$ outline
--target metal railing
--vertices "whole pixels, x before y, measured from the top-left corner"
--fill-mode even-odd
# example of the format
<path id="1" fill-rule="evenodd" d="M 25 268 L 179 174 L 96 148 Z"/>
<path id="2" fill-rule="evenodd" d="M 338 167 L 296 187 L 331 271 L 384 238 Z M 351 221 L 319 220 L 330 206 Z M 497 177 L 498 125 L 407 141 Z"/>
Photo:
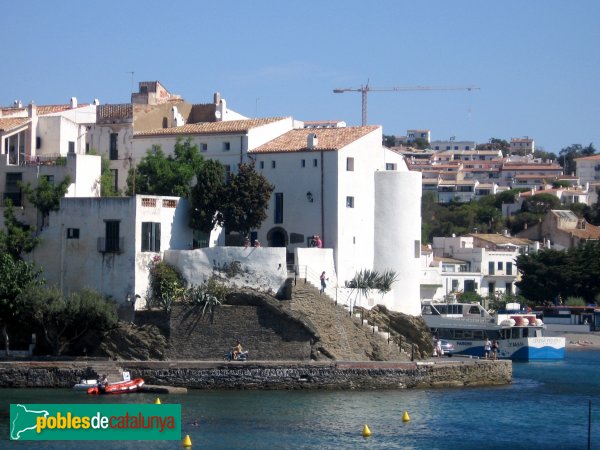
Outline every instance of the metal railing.
<path id="1" fill-rule="evenodd" d="M 109 238 L 99 237 L 97 241 L 97 246 L 98 252 L 103 253 L 122 253 L 124 250 L 124 237 L 114 238 Z"/>
<path id="2" fill-rule="evenodd" d="M 332 282 L 326 281 L 327 286 L 323 292 L 336 303 L 341 305 L 347 308 L 351 311 L 353 307 L 351 295 L 352 294 L 352 290 L 343 286 L 339 286 L 337 279 Z M 309 283 L 319 289 L 321 289 L 320 276 L 321 272 L 306 265 L 298 265 L 288 264 L 288 272 L 294 272 L 294 283 L 298 283 L 298 279 L 303 280 L 304 283 Z"/>

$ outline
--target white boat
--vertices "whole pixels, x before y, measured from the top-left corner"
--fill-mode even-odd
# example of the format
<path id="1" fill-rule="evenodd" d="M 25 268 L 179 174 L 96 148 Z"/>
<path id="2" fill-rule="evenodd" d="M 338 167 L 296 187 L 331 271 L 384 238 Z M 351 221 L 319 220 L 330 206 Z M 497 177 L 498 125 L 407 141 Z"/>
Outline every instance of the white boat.
<path id="1" fill-rule="evenodd" d="M 73 386 L 74 391 L 75 390 L 83 390 L 87 391 L 89 388 L 94 387 L 98 385 L 98 381 L 95 379 L 83 379 L 78 383 Z"/>
<path id="2" fill-rule="evenodd" d="M 553 360 L 564 359 L 565 353 L 565 337 L 545 337 L 543 333 L 545 327 L 542 321 L 533 313 L 521 310 L 519 304 L 509 303 L 504 311 L 499 311 L 494 317 L 479 304 L 463 303 L 443 303 L 423 302 L 422 307 L 422 316 L 433 335 L 440 339 L 446 340 L 454 344 L 455 349 L 453 353 L 480 357 L 484 357 L 484 346 L 487 339 L 495 340 L 499 343 L 498 358 L 529 361 L 534 360 Z"/>

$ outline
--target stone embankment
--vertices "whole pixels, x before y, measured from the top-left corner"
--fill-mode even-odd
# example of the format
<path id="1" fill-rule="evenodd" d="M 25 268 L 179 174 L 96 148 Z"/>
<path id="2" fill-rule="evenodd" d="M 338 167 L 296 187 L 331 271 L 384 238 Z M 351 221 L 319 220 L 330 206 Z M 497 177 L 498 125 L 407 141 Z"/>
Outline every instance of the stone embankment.
<path id="1" fill-rule="evenodd" d="M 442 360 L 413 362 L 271 362 L 267 361 L 245 362 L 175 361 L 119 361 L 119 366 L 130 372 L 132 377 L 143 377 L 147 384 L 176 386 L 197 389 L 392 389 L 497 385 L 510 384 L 512 379 L 512 361 L 487 361 L 456 357 Z M 62 362 L 0 362 L 0 387 L 23 387 L 70 388 L 82 378 L 90 378 L 102 371 L 109 372 L 115 363 L 107 360 L 104 367 L 99 361 L 94 361 L 94 370 L 84 361 Z"/>

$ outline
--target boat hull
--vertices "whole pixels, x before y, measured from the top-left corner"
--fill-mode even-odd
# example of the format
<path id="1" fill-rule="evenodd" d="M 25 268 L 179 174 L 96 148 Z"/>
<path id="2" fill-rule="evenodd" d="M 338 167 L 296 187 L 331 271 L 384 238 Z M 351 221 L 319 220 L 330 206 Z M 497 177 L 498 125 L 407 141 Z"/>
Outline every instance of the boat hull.
<path id="1" fill-rule="evenodd" d="M 112 383 L 107 386 L 103 393 L 98 387 L 99 386 L 92 387 L 87 390 L 87 393 L 92 395 L 104 393 L 107 394 L 119 394 L 130 393 L 138 391 L 144 385 L 144 381 L 141 377 L 133 380 L 128 381 L 124 381 L 116 383 Z"/>
<path id="2" fill-rule="evenodd" d="M 500 346 L 498 352 L 498 358 L 520 361 L 553 360 L 560 360 L 565 358 L 565 338 L 561 337 L 540 337 L 538 338 L 504 339 L 498 341 Z M 470 356 L 475 357 L 484 357 L 484 349 L 485 341 L 465 340 L 455 340 L 445 337 L 444 339 L 454 344 L 455 348 L 453 354 Z"/>

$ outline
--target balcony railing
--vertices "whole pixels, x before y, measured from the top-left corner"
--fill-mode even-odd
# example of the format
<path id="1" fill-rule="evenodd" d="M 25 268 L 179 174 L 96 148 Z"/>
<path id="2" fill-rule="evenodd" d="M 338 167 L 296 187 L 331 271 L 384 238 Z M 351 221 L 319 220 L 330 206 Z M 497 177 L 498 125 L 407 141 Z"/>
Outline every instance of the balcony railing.
<path id="1" fill-rule="evenodd" d="M 117 238 L 111 238 L 99 237 L 97 241 L 97 246 L 98 252 L 103 253 L 122 253 L 124 250 L 124 238 L 121 237 Z"/>

